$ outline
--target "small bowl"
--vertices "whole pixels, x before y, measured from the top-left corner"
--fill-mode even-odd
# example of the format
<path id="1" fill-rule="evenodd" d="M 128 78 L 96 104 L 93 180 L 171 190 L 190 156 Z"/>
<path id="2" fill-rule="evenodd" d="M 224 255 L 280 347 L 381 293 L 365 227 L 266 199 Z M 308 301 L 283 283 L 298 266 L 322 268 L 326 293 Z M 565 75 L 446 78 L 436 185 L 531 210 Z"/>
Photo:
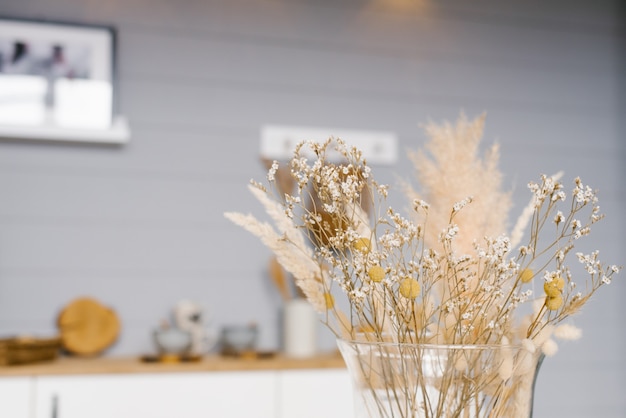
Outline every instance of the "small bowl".
<path id="1" fill-rule="evenodd" d="M 187 353 L 191 347 L 192 339 L 191 335 L 189 332 L 176 328 L 169 328 L 165 329 L 158 329 L 154 331 L 154 340 L 160 354 L 172 354 L 181 355 Z"/>
<path id="2" fill-rule="evenodd" d="M 256 325 L 243 326 L 239 326 L 227 326 L 222 329 L 222 353 L 228 355 L 240 355 L 245 353 L 254 352 L 256 349 L 258 331 Z"/>

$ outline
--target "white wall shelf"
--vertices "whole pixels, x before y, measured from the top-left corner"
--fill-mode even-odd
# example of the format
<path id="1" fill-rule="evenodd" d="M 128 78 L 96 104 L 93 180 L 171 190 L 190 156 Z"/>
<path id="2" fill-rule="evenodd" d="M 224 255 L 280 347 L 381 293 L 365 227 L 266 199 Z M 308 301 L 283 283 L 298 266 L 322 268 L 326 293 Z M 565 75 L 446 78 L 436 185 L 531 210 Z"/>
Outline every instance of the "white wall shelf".
<path id="1" fill-rule="evenodd" d="M 117 116 L 109 129 L 86 129 L 62 127 L 51 125 L 30 126 L 8 125 L 0 125 L 0 138 L 46 140 L 77 142 L 102 143 L 108 143 L 121 144 L 129 141 L 131 135 L 129 126 L 125 117 Z"/>

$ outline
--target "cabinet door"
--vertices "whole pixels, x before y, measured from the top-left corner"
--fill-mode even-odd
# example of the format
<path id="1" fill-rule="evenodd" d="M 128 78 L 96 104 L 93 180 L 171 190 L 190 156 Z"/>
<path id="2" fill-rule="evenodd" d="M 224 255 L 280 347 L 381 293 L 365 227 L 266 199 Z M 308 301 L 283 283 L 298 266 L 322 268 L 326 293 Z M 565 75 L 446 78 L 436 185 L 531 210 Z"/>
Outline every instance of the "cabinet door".
<path id="1" fill-rule="evenodd" d="M 0 380 L 0 417 L 21 418 L 30 418 L 31 398 L 33 383 L 32 379 L 28 377 L 2 377 Z"/>
<path id="2" fill-rule="evenodd" d="M 58 377 L 37 377 L 36 386 L 37 396 L 35 418 L 174 418 L 178 417 L 193 418 L 206 418 L 210 417 L 229 418 L 254 417 L 263 418 L 276 418 L 275 396 L 276 374 L 267 372 L 217 372 L 209 373 L 114 375 L 101 375 Z"/>
<path id="3" fill-rule="evenodd" d="M 278 373 L 279 379 L 278 385 L 279 391 L 279 418 L 348 418 L 354 416 L 353 396 L 350 377 L 346 369 L 325 369 L 323 370 L 304 370 L 282 371 Z"/>

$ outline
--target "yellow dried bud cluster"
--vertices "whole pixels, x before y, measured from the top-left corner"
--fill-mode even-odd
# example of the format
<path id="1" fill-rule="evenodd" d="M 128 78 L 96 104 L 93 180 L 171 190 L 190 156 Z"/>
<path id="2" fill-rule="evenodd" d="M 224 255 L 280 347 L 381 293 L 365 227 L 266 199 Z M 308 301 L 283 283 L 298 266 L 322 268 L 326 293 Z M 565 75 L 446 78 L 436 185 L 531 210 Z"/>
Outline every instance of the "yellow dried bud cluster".
<path id="1" fill-rule="evenodd" d="M 417 280 L 409 277 L 404 279 L 401 281 L 399 291 L 402 296 L 408 299 L 415 299 L 419 294 L 421 290 L 420 286 Z"/>
<path id="2" fill-rule="evenodd" d="M 564 288 L 564 279 L 559 276 L 554 278 L 550 281 L 546 281 L 544 284 L 544 291 L 548 297 L 553 297 L 560 296 L 562 291 Z"/>
<path id="3" fill-rule="evenodd" d="M 375 265 L 369 269 L 368 274 L 369 278 L 374 282 L 380 282 L 384 279 L 385 275 L 385 271 L 381 266 L 377 265 Z"/>
<path id="4" fill-rule="evenodd" d="M 528 268 L 526 268 L 522 270 L 520 274 L 520 279 L 522 283 L 527 283 L 531 282 L 534 276 L 534 272 L 530 269 Z"/>
<path id="5" fill-rule="evenodd" d="M 544 283 L 544 291 L 547 297 L 545 303 L 546 307 L 550 310 L 557 310 L 562 306 L 563 302 L 562 292 L 565 286 L 565 282 L 563 278 L 559 275 Z"/>
<path id="6" fill-rule="evenodd" d="M 368 238 L 362 237 L 360 237 L 355 241 L 353 245 L 356 250 L 359 251 L 364 252 L 368 252 L 371 248 L 371 242 Z"/>
<path id="7" fill-rule="evenodd" d="M 548 309 L 553 311 L 558 309 L 562 306 L 563 302 L 563 298 L 560 294 L 559 295 L 552 297 L 547 297 L 545 302 L 546 306 Z"/>

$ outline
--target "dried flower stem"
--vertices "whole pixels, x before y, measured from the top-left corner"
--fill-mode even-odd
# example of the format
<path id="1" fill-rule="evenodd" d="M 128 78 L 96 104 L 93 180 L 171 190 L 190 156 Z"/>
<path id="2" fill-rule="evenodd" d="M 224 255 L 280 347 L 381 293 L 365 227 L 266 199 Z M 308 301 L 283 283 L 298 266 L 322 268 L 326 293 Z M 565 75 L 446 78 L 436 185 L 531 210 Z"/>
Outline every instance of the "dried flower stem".
<path id="1" fill-rule="evenodd" d="M 462 370 L 473 375 L 470 385 L 463 375 L 451 372 L 441 377 L 439 394 L 411 392 L 407 388 L 429 382 L 417 382 L 404 367 L 389 362 L 375 382 L 397 401 L 395 408 L 408 418 L 418 407 L 427 412 L 425 416 L 464 416 L 472 409 L 490 408 L 496 416 L 513 416 L 510 408 L 524 408 L 513 401 L 515 391 L 528 391 L 528 354 L 553 353 L 557 348 L 551 336 L 555 326 L 576 312 L 602 286 L 609 283 L 621 267 L 601 263 L 597 251 L 590 254 L 573 253 L 576 242 L 588 236 L 594 224 L 602 219 L 595 192 L 576 178 L 569 200 L 557 176 L 541 176 L 541 181 L 528 183 L 533 197 L 514 228 L 514 241 L 503 230 L 510 206 L 510 194 L 500 191 L 501 175 L 497 169 L 498 148 L 492 148 L 483 161 L 476 156 L 485 118 L 470 122 L 462 117 L 456 127 L 429 125 L 427 129 L 432 138 L 428 146 L 434 161 L 421 152 L 412 157 L 430 203 L 425 203 L 417 193 L 405 186 L 414 211 L 406 218 L 385 204 L 388 188 L 376 182 L 360 151 L 333 137 L 322 143 L 306 142 L 299 144 L 289 164 L 295 191 L 285 194 L 280 187 L 268 187 L 254 182 L 250 189 L 274 221 L 274 227 L 249 215 L 229 213 L 225 216 L 259 237 L 273 252 L 318 312 L 322 313 L 324 323 L 341 339 L 379 342 L 498 347 L 493 353 L 501 369 L 478 376 L 483 360 L 461 351 L 450 358 L 445 370 Z M 519 317 L 520 308 L 533 302 L 537 305 L 530 314 Z M 526 242 L 518 248 L 523 224 L 530 228 Z M 421 369 L 423 352 L 412 352 L 413 360 Z M 342 296 L 348 303 L 346 314 L 334 300 Z M 267 180 L 272 184 L 277 164 L 272 164 Z M 307 147 L 316 158 L 309 162 L 302 148 Z M 515 373 L 526 377 L 523 384 L 511 379 Z M 580 277 L 586 277 L 584 293 L 579 292 Z M 533 297 L 533 282 L 544 291 Z M 372 401 L 380 408 L 382 400 L 376 393 Z M 527 348 L 510 355 L 511 346 Z M 386 350 L 377 354 L 382 360 L 391 353 Z M 364 375 L 373 365 L 361 364 Z M 373 386 L 373 375 L 365 379 Z M 329 155 L 342 157 L 339 163 Z"/>

